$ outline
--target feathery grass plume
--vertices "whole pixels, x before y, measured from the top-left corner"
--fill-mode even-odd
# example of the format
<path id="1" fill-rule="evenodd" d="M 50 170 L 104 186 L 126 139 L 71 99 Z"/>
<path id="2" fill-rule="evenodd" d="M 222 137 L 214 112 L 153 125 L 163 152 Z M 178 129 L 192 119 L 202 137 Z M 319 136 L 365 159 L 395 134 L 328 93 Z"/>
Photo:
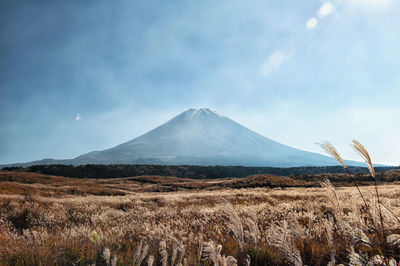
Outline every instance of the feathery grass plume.
<path id="1" fill-rule="evenodd" d="M 382 236 L 381 244 L 385 245 L 386 234 L 385 232 L 383 218 L 381 207 L 381 205 L 380 194 L 379 196 L 377 181 L 374 168 L 372 162 L 372 161 L 368 152 L 364 146 L 356 140 L 353 140 L 353 146 L 354 150 L 360 154 L 360 155 L 364 160 L 368 168 L 371 175 L 374 179 L 375 185 L 374 184 L 375 190 L 375 192 L 378 204 L 378 210 L 380 221 Z M 378 234 L 378 238 L 380 239 L 380 237 Z"/>
<path id="2" fill-rule="evenodd" d="M 330 155 L 338 162 L 342 165 L 345 170 L 347 170 L 347 166 L 342 158 L 334 146 L 329 143 L 328 141 L 325 141 L 321 143 L 317 143 L 322 149 Z"/>
<path id="3" fill-rule="evenodd" d="M 104 248 L 104 250 L 102 254 L 102 256 L 105 261 L 107 265 L 110 264 L 111 253 L 109 249 L 108 248 Z"/>
<path id="4" fill-rule="evenodd" d="M 360 155 L 364 160 L 367 166 L 372 177 L 375 178 L 375 173 L 373 165 L 369 154 L 365 147 L 360 143 L 357 140 L 353 140 L 353 147 L 356 152 L 360 154 Z"/>
<path id="5" fill-rule="evenodd" d="M 224 257 L 226 256 L 220 256 L 219 260 L 220 266 L 237 266 L 237 260 L 232 256 Z"/>
<path id="6" fill-rule="evenodd" d="M 342 158 L 334 146 L 329 143 L 329 142 L 326 141 L 321 144 L 319 144 L 321 147 L 323 149 L 329 154 L 337 161 L 341 164 L 345 171 L 353 177 L 352 181 L 361 197 L 364 204 L 366 210 L 369 216 L 369 217 L 374 224 L 374 229 L 378 237 L 378 239 L 380 238 L 378 229 L 376 226 L 376 222 L 375 224 L 374 219 L 366 200 L 357 183 L 354 178 L 354 174 L 348 169 Z M 365 148 L 364 149 L 366 152 Z"/>
<path id="7" fill-rule="evenodd" d="M 382 201 L 381 204 L 381 206 L 394 218 L 396 219 L 398 223 L 400 223 L 400 219 L 395 215 L 393 211 L 384 205 Z"/>
<path id="8" fill-rule="evenodd" d="M 174 237 L 172 236 L 170 236 L 173 242 L 173 249 L 171 259 L 171 265 L 174 265 L 177 256 L 179 253 L 179 256 L 176 264 L 179 265 L 181 265 L 185 254 L 185 248 L 183 244 Z"/>
<path id="9" fill-rule="evenodd" d="M 349 261 L 349 265 L 367 265 L 368 259 L 352 250 L 349 254 L 348 257 Z M 374 265 L 373 263 L 372 265 Z"/>
<path id="10" fill-rule="evenodd" d="M 213 262 L 214 266 L 237 266 L 237 260 L 232 256 L 227 256 L 221 255 L 222 245 L 217 245 L 211 240 L 209 241 L 204 243 L 203 246 L 204 246 L 202 255 L 202 259 L 204 260 L 209 259 Z"/>
<path id="11" fill-rule="evenodd" d="M 243 225 L 240 217 L 239 216 L 231 203 L 225 199 L 222 200 L 226 203 L 225 204 L 221 210 L 224 215 L 228 218 L 227 222 L 227 226 L 229 230 L 233 233 L 234 237 L 238 244 L 241 251 L 243 248 L 244 238 L 244 234 Z"/>
<path id="12" fill-rule="evenodd" d="M 202 258 L 204 260 L 209 259 L 213 262 L 215 266 L 219 266 L 219 261 L 220 253 L 222 249 L 222 246 L 220 245 L 216 245 L 211 239 L 210 241 L 203 243 L 203 247 Z"/>
<path id="13" fill-rule="evenodd" d="M 275 247 L 280 254 L 281 254 L 288 264 L 296 266 L 300 266 L 303 265 L 300 252 L 295 245 L 295 241 L 293 237 L 289 231 L 289 226 L 286 220 L 282 221 L 284 222 L 279 222 L 275 224 L 269 225 L 269 233 L 270 231 L 268 242 L 271 246 Z"/>
<path id="14" fill-rule="evenodd" d="M 368 248 L 366 249 L 373 248 L 374 248 L 367 234 L 364 233 L 364 231 L 356 226 L 352 225 L 348 222 L 342 222 L 342 224 L 340 228 L 341 233 L 346 239 L 350 240 L 350 243 L 355 244 L 359 247 Z"/>
<path id="15" fill-rule="evenodd" d="M 246 231 L 249 239 L 252 242 L 257 246 L 258 241 L 260 232 L 259 233 L 258 224 L 258 219 L 256 214 L 252 211 L 250 211 L 249 216 L 245 221 L 246 221 L 245 225 L 247 226 L 248 231 Z"/>
<path id="16" fill-rule="evenodd" d="M 149 246 L 148 245 L 146 242 L 143 247 L 143 240 L 140 240 L 140 242 L 136 249 L 133 260 L 134 261 L 134 265 L 139 266 L 140 266 L 143 261 L 147 255 Z"/>
<path id="17" fill-rule="evenodd" d="M 168 255 L 166 247 L 166 243 L 165 240 L 162 240 L 159 245 L 159 251 L 161 258 L 161 264 L 162 266 L 166 266 L 167 264 L 168 259 Z"/>
<path id="18" fill-rule="evenodd" d="M 335 217 L 337 223 L 341 221 L 342 215 L 342 210 L 341 203 L 334 187 L 330 181 L 328 180 L 330 179 L 326 179 L 320 183 L 323 188 L 325 188 L 326 192 L 327 192 L 326 195 L 329 200 L 332 204 L 334 209 Z"/>
<path id="19" fill-rule="evenodd" d="M 154 260 L 154 256 L 152 255 L 150 255 L 147 260 L 147 265 L 149 266 L 153 266 Z"/>
<path id="20" fill-rule="evenodd" d="M 399 247 L 400 249 L 400 235 L 398 234 L 390 234 L 392 235 L 388 235 L 386 239 L 386 242 L 391 246 L 398 249 Z"/>

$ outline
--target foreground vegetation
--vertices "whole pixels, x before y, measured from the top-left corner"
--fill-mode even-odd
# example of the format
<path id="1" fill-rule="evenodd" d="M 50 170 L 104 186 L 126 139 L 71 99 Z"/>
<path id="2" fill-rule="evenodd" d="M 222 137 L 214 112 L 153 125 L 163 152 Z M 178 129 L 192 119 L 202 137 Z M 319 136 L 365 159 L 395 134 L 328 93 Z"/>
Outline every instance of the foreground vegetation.
<path id="1" fill-rule="evenodd" d="M 381 212 L 379 208 L 374 186 L 359 187 L 368 206 L 368 210 L 355 186 L 335 188 L 329 181 L 318 184 L 278 177 L 259 175 L 245 179 L 197 180 L 154 176 L 98 180 L 65 178 L 33 173 L 11 172 L 0 172 L 0 265 L 109 265 L 321 265 L 351 264 L 392 265 L 400 261 L 400 185 L 379 185 Z M 383 229 L 380 221 L 380 212 L 383 216 Z"/>

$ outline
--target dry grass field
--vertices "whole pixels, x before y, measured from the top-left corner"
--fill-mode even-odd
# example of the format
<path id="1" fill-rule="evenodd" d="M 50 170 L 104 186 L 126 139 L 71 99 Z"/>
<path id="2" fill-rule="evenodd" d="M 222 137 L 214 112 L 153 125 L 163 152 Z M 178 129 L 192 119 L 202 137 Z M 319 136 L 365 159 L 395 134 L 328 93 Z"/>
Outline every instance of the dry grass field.
<path id="1" fill-rule="evenodd" d="M 380 213 L 373 185 L 360 188 L 367 204 L 353 186 L 336 188 L 326 181 L 320 185 L 273 176 L 255 176 L 242 179 L 207 180 L 203 181 L 169 177 L 142 177 L 111 179 L 76 179 L 21 172 L 0 172 L 0 265 L 234 265 L 396 265 L 400 260 L 400 185 L 378 185 L 382 205 Z M 379 212 L 383 217 L 383 229 L 381 225 Z"/>

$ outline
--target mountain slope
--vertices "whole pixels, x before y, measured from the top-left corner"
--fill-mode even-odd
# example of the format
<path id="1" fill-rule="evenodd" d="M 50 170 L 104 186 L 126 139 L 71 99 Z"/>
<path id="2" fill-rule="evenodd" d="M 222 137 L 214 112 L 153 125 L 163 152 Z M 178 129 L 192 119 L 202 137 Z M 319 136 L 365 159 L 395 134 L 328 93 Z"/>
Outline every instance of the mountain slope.
<path id="1" fill-rule="evenodd" d="M 90 152 L 69 160 L 46 159 L 32 162 L 0 165 L 0 169 L 7 166 L 22 166 L 60 164 L 82 165 L 87 164 L 143 164 L 166 165 L 220 165 L 285 167 L 308 166 L 325 166 L 338 165 L 335 161 L 329 157 L 293 148 L 265 137 L 208 108 L 189 109 L 156 128 L 139 137 L 106 150 Z M 358 166 L 365 166 L 360 162 L 346 161 L 347 165 Z"/>
<path id="2" fill-rule="evenodd" d="M 199 109 L 189 109 L 160 126 L 139 137 L 107 150 L 91 152 L 80 156 L 72 160 L 73 164 L 97 163 L 102 164 L 130 164 L 134 163 L 165 164 L 225 165 L 264 166 L 288 167 L 293 166 L 323 166 L 337 164 L 330 158 L 325 156 L 296 149 L 279 143 L 258 134 L 211 109 L 203 108 Z"/>

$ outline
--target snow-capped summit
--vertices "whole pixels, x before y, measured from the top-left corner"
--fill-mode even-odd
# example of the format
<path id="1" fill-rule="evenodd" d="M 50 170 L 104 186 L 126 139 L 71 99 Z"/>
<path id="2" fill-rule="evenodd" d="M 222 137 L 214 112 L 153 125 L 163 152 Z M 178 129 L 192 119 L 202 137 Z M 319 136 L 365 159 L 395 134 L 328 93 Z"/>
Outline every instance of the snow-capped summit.
<path id="1" fill-rule="evenodd" d="M 161 164 L 221 165 L 266 166 L 286 167 L 291 166 L 323 166 L 336 164 L 331 158 L 318 154 L 299 150 L 285 145 L 272 140 L 252 131 L 210 108 L 200 108 L 198 109 L 190 109 L 180 114 L 158 127 L 141 136 L 107 150 L 91 152 L 80 156 L 72 160 L 72 164 L 85 164 L 89 163 L 98 164 L 131 164 L 138 163 Z"/>
<path id="2" fill-rule="evenodd" d="M 201 117 L 205 117 L 209 115 L 214 116 L 221 118 L 225 117 L 216 111 L 210 108 L 202 108 L 194 109 L 196 108 L 192 108 L 182 113 L 181 115 L 185 116 L 188 118 Z"/>

